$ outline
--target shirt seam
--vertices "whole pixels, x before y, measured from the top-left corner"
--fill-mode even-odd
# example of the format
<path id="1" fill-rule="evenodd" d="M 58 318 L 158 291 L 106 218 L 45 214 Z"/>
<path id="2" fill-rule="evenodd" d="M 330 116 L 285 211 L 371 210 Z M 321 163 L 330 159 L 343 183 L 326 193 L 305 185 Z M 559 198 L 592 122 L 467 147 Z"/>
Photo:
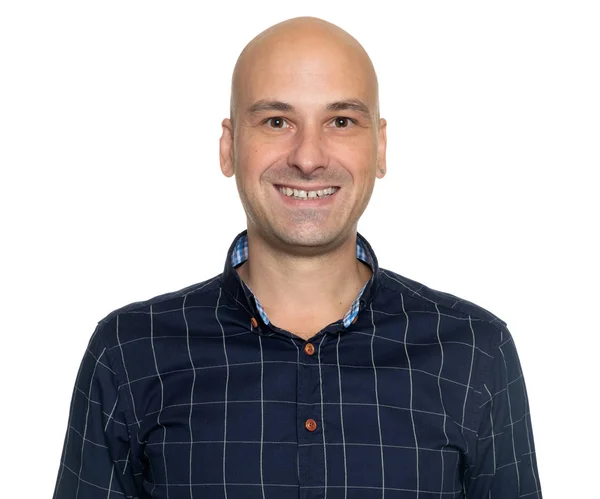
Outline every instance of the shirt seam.
<path id="1" fill-rule="evenodd" d="M 487 413 L 490 399 L 484 398 L 483 391 L 480 396 L 481 400 L 481 404 L 475 406 L 475 412 L 479 413 L 476 427 L 478 431 L 476 432 L 473 446 L 474 451 L 470 462 L 477 463 L 478 438 L 481 433 L 481 428 L 486 422 L 485 418 Z M 485 386 L 491 389 L 492 387 L 492 378 L 491 380 L 492 367 L 498 358 L 500 345 L 502 344 L 501 338 L 493 343 L 492 351 L 494 352 L 491 357 L 483 360 L 485 363 L 482 369 L 482 387 Z M 493 434 L 494 429 L 490 428 Z"/>
<path id="2" fill-rule="evenodd" d="M 118 387 L 125 387 L 126 384 L 122 376 L 113 356 L 116 355 L 112 348 L 108 348 L 106 341 L 102 336 L 99 336 L 98 340 L 106 350 L 108 364 L 112 371 L 112 375 L 116 383 L 117 396 L 119 400 L 123 397 L 124 402 L 123 413 L 125 420 L 125 425 L 128 436 L 129 446 L 132 451 L 131 454 L 131 464 L 134 468 L 135 472 L 144 471 L 138 465 L 136 456 L 133 453 L 135 439 L 132 433 L 133 410 L 132 404 L 126 389 L 121 393 Z"/>

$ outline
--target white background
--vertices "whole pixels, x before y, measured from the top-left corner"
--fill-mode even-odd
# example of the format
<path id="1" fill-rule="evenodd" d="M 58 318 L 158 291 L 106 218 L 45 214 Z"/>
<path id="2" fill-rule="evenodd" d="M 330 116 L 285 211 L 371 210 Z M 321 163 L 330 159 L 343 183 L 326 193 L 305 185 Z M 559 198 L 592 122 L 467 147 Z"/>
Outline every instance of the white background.
<path id="1" fill-rule="evenodd" d="M 220 174 L 217 150 L 221 119 L 228 115 L 230 74 L 239 52 L 252 37 L 270 25 L 296 15 L 314 15 L 334 22 L 354 35 L 368 50 L 379 73 L 382 116 L 388 119 L 388 175 L 376 185 L 374 197 L 358 228 L 377 251 L 381 266 L 484 306 L 507 322 L 518 347 L 529 394 L 541 482 L 546 499 L 599 497 L 598 362 L 600 324 L 598 300 L 600 121 L 600 16 L 596 2 L 434 2 L 265 1 L 203 2 L 106 1 L 98 2 L 4 2 L 0 8 L 0 152 L 1 266 L 0 365 L 1 497 L 51 498 L 58 470 L 73 385 L 83 352 L 97 322 L 115 308 L 202 281 L 222 271 L 227 247 L 245 223 L 234 182 Z"/>

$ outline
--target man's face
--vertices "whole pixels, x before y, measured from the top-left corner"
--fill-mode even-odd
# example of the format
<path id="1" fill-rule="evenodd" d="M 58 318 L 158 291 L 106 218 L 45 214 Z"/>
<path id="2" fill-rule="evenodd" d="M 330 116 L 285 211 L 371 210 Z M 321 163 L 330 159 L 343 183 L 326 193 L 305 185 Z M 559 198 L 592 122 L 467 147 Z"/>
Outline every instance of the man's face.
<path id="1" fill-rule="evenodd" d="M 385 168 L 385 121 L 378 122 L 377 93 L 374 80 L 364 66 L 365 62 L 343 47 L 309 44 L 301 49 L 280 41 L 275 48 L 259 51 L 245 67 L 240 78 L 233 122 L 224 121 L 224 134 L 221 140 L 221 153 L 226 159 L 223 170 L 226 175 L 235 174 L 240 197 L 248 218 L 248 229 L 271 241 L 298 249 L 331 245 L 344 239 L 355 231 L 357 222 L 367 205 L 372 193 L 376 176 L 382 176 L 380 169 Z"/>

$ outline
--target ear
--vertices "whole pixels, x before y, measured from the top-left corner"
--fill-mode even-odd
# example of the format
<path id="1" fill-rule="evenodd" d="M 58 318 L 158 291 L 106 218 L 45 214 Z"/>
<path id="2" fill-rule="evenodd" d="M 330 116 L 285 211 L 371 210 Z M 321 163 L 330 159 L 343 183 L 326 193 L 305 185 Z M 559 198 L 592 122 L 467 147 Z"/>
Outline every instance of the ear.
<path id="1" fill-rule="evenodd" d="M 233 127 L 230 119 L 227 118 L 222 121 L 222 135 L 219 142 L 220 158 L 220 165 L 222 172 L 225 176 L 230 177 L 234 175 L 233 146 Z"/>
<path id="2" fill-rule="evenodd" d="M 386 163 L 386 152 L 387 140 L 386 129 L 387 123 L 385 119 L 381 118 L 379 122 L 378 137 L 377 167 L 377 171 L 376 172 L 377 178 L 382 178 L 385 174 L 387 168 Z"/>

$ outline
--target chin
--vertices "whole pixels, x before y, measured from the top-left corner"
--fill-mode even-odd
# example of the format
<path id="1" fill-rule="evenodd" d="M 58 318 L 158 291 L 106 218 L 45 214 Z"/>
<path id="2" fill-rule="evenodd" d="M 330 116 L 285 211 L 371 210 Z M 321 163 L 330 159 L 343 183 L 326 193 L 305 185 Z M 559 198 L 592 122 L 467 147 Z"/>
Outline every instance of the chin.
<path id="1" fill-rule="evenodd" d="M 278 230 L 274 232 L 276 238 L 280 240 L 284 244 L 289 246 L 304 247 L 319 247 L 331 245 L 334 241 L 338 240 L 343 230 L 342 228 L 335 229 L 331 228 L 320 228 L 310 227 L 294 230 L 292 230 L 288 227 L 282 230 Z"/>

